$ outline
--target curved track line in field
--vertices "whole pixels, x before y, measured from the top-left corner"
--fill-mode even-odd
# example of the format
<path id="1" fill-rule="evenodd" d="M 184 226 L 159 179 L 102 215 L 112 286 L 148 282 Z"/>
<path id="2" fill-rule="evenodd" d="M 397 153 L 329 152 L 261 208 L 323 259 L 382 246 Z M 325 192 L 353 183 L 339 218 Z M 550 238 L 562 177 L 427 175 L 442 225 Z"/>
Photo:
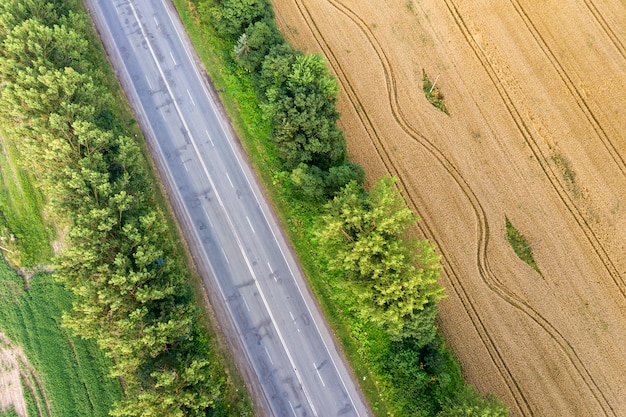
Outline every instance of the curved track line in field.
<path id="1" fill-rule="evenodd" d="M 491 271 L 486 254 L 489 236 L 488 225 L 484 211 L 474 193 L 455 167 L 451 163 L 429 140 L 411 126 L 402 112 L 396 98 L 395 78 L 387 57 L 368 27 L 355 13 L 345 6 L 334 1 L 328 1 L 331 5 L 348 17 L 366 36 L 378 55 L 384 69 L 391 107 L 398 123 L 407 134 L 427 149 L 452 177 L 471 203 L 475 213 L 479 227 L 477 262 L 481 278 L 490 289 L 508 303 L 524 313 L 547 332 L 561 348 L 568 358 L 600 405 L 605 409 L 602 398 L 612 412 L 610 405 L 570 344 L 556 328 L 516 294 L 504 287 Z M 379 153 L 382 151 L 385 155 L 380 156 L 390 173 L 398 170 L 390 164 L 388 152 L 368 117 L 357 110 L 362 107 L 358 97 L 320 31 L 314 22 L 308 9 L 299 2 L 296 2 L 305 21 L 319 45 L 324 49 L 339 77 L 343 79 L 349 97 L 368 133 Z M 475 319 L 470 316 L 494 363 L 501 363 L 508 375 L 502 374 L 519 407 L 526 410 L 532 415 L 532 411 L 508 368 L 500 356 L 492 340 L 475 310 L 454 269 L 452 274 L 464 296 L 462 297 L 453 281 L 454 288 L 467 311 L 475 315 Z M 443 248 L 427 225 L 429 237 L 443 250 Z M 416 207 L 415 202 L 407 192 L 413 206 Z M 404 189 L 408 191 L 407 186 L 400 180 Z M 424 231 L 422 222 L 419 227 Z M 518 398 L 513 391 L 518 391 Z"/>
<path id="2" fill-rule="evenodd" d="M 572 215 L 602 261 L 605 267 L 622 294 L 624 295 L 624 285 L 617 271 L 586 221 L 567 193 L 530 132 L 528 127 L 519 113 L 496 71 L 493 67 L 486 54 L 472 36 L 463 18 L 454 4 L 451 0 L 444 0 L 459 29 L 493 83 L 507 108 L 518 129 L 531 149 L 536 159 L 564 205 Z M 608 400 L 567 340 L 563 339 L 567 346 L 570 353 L 570 359 L 577 359 L 573 362 L 588 388 L 602 408 L 606 415 L 616 415 L 615 411 L 610 404 Z M 550 323 L 546 323 L 551 328 L 555 329 Z M 604 261 L 606 256 L 608 262 Z M 563 344 L 559 343 L 563 349 Z"/>
<path id="3" fill-rule="evenodd" d="M 582 95 L 569 75 L 560 62 L 557 57 L 535 25 L 532 20 L 518 0 L 509 0 L 531 34 L 539 47 L 550 62 L 569 92 L 573 97 L 577 105 L 581 110 L 615 163 L 621 174 L 626 177 L 626 164 L 623 158 L 613 144 L 605 131 Z M 613 42 L 620 53 L 624 56 L 618 45 Z M 606 32 L 606 28 L 600 24 Z M 607 36 L 611 37 L 607 31 Z"/>
<path id="4" fill-rule="evenodd" d="M 549 162 L 550 158 L 546 157 L 534 138 L 530 129 L 514 103 L 506 89 L 506 84 L 499 75 L 488 55 L 476 41 L 456 6 L 452 0 L 446 0 L 446 4 L 458 27 L 489 77 L 492 81 L 524 140 L 531 150 L 541 169 L 549 180 L 564 206 L 571 214 L 614 283 L 624 298 L 626 298 L 626 284 L 615 265 L 602 245 L 599 239 L 568 192 L 564 188 L 559 176 Z M 619 165 L 619 161 L 615 161 L 623 175 L 626 175 Z M 611 143 L 611 148 L 619 155 Z M 561 66 L 560 72 L 565 72 Z M 605 141 L 610 142 L 607 136 Z M 615 155 L 609 150 L 610 155 Z M 571 79 L 567 78 L 572 85 Z M 554 61 L 549 57 L 554 65 Z M 623 160 L 619 158 L 623 165 Z M 563 82 L 567 83 L 563 78 Z"/>
<path id="5" fill-rule="evenodd" d="M 405 191 L 405 194 L 410 200 L 415 210 L 418 206 L 408 192 L 408 188 L 404 182 L 401 175 L 397 175 L 397 169 L 392 163 L 385 145 L 381 140 L 372 122 L 364 111 L 359 98 L 334 54 L 324 39 L 319 29 L 313 20 L 306 6 L 297 1 L 295 2 L 317 42 L 324 51 L 337 75 L 343 80 L 344 90 L 348 94 L 350 101 L 361 121 L 377 151 L 387 171 L 398 176 L 400 182 Z M 461 280 L 455 269 L 448 269 L 453 288 L 459 297 L 487 351 L 496 368 L 500 372 L 520 410 L 525 410 L 527 415 L 532 415 L 531 408 L 522 391 L 496 346 L 480 317 L 466 290 L 461 284 Z M 423 233 L 444 252 L 444 247 L 438 240 L 436 236 L 428 226 L 421 222 L 419 226 Z M 388 91 L 395 93 L 395 78 L 385 76 L 388 86 Z M 483 231 L 488 231 L 488 226 L 485 221 L 479 228 Z M 443 167 L 451 166 L 451 162 L 442 163 Z M 482 231 L 479 236 L 486 235 Z M 390 103 L 394 103 L 394 100 L 390 99 Z M 381 59 L 383 66 L 385 61 Z M 484 238 L 478 237 L 479 241 Z M 485 219 L 484 212 L 482 218 Z"/>
<path id="6" fill-rule="evenodd" d="M 548 321 L 530 305 L 500 282 L 496 275 L 492 273 L 486 253 L 489 237 L 489 227 L 485 213 L 476 195 L 457 169 L 441 152 L 432 142 L 412 126 L 403 113 L 398 101 L 395 78 L 390 62 L 376 38 L 367 25 L 349 8 L 334 0 L 329 0 L 330 3 L 354 22 L 366 36 L 375 50 L 385 69 L 385 77 L 392 80 L 389 92 L 389 97 L 396 120 L 406 133 L 430 152 L 442 165 L 463 191 L 474 209 L 481 233 L 479 235 L 477 262 L 481 277 L 487 286 L 496 294 L 511 305 L 525 313 L 547 333 L 561 348 L 573 365 L 592 394 L 606 413 L 608 408 L 614 413 L 608 401 L 568 340 Z"/>
<path id="7" fill-rule="evenodd" d="M 544 173 L 567 210 L 571 213 L 574 219 L 592 247 L 594 251 L 603 264 L 607 272 L 623 297 L 626 298 L 626 284 L 595 233 L 570 195 L 565 189 L 558 175 L 549 161 L 534 138 L 530 129 L 514 103 L 497 71 L 488 55 L 476 41 L 470 31 L 461 14 L 452 0 L 444 0 L 459 29 L 481 64 L 492 81 L 524 140 L 529 146 Z"/>

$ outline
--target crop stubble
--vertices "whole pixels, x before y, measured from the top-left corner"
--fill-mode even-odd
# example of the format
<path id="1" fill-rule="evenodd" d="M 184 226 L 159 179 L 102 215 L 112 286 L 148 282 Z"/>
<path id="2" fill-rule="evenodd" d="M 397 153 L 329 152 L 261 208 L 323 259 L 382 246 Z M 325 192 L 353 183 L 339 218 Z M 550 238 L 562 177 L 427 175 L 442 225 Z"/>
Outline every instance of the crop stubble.
<path id="1" fill-rule="evenodd" d="M 624 252 L 626 239 L 626 139 L 623 128 L 626 93 L 626 6 L 617 0 L 571 2 L 507 0 L 460 1 L 412 0 L 412 8 L 400 1 L 274 0 L 278 22 L 286 36 L 304 50 L 324 53 L 343 87 L 339 105 L 352 159 L 366 166 L 369 180 L 387 172 L 399 176 L 399 184 L 410 206 L 421 216 L 420 233 L 435 243 L 444 257 L 445 269 L 442 279 L 450 297 L 441 304 L 440 329 L 461 360 L 467 378 L 481 390 L 494 392 L 510 405 L 515 416 L 572 415 L 617 416 L 626 414 L 625 380 L 626 370 L 626 293 Z M 504 215 L 534 244 L 533 251 L 542 274 L 537 274 L 515 256 L 504 234 Z M 449 118 L 426 102 L 421 89 L 421 68 L 433 78 L 437 76 L 450 113 Z"/>

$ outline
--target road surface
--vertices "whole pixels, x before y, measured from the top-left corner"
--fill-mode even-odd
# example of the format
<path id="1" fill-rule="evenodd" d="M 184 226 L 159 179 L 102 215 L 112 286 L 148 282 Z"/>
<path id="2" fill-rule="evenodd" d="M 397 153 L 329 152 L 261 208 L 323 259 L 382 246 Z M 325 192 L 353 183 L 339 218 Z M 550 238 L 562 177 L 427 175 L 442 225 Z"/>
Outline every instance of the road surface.
<path id="1" fill-rule="evenodd" d="M 305 283 L 291 252 L 223 114 L 199 69 L 189 42 L 172 5 L 166 0 L 87 0 L 87 5 L 144 132 L 199 270 L 208 272 L 202 277 L 213 304 L 218 303 L 225 331 L 238 335 L 229 339 L 253 373 L 244 371 L 257 394 L 257 408 L 270 416 L 366 416 L 370 414 Z"/>

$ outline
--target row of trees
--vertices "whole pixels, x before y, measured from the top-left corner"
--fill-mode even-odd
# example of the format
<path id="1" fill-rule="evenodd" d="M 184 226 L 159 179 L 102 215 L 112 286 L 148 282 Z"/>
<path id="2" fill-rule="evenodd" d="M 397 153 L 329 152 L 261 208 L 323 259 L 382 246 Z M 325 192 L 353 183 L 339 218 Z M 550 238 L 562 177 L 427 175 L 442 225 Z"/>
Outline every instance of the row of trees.
<path id="1" fill-rule="evenodd" d="M 317 258 L 341 282 L 340 287 L 348 293 L 360 322 L 356 327 L 372 325 L 384 334 L 384 340 L 368 341 L 367 346 L 377 342 L 381 347 L 373 354 L 381 360 L 383 371 L 401 395 L 397 403 L 403 415 L 428 416 L 504 417 L 508 410 L 492 398 L 485 399 L 461 382 L 460 372 L 438 338 L 435 323 L 438 301 L 445 296 L 443 289 L 437 282 L 441 271 L 440 257 L 429 242 L 411 237 L 417 218 L 406 205 L 392 178 L 383 178 L 367 193 L 363 188 L 363 169 L 348 162 L 343 132 L 337 127 L 338 113 L 335 105 L 339 87 L 319 54 L 303 54 L 286 43 L 274 23 L 274 15 L 269 0 L 195 0 L 201 17 L 232 47 L 232 61 L 252 79 L 261 109 L 272 130 L 271 134 L 284 170 L 288 172 L 291 182 L 309 202 L 313 212 L 325 213 L 315 226 Z M 445 372 L 459 375 L 456 379 Z"/>
<path id="2" fill-rule="evenodd" d="M 206 9 L 211 21 L 221 36 L 233 43 L 233 59 L 239 66 L 252 74 L 262 110 L 272 127 L 272 136 L 282 163 L 282 169 L 289 171 L 291 180 L 308 197 L 320 203 L 334 197 L 329 204 L 318 237 L 331 269 L 342 271 L 350 281 L 354 296 L 362 299 L 363 315 L 386 331 L 394 341 L 408 337 L 419 338 L 421 347 L 427 345 L 436 335 L 434 323 L 437 311 L 436 302 L 443 297 L 443 289 L 437 284 L 440 268 L 439 257 L 430 243 L 411 238 L 407 232 L 418 220 L 406 206 L 392 179 L 385 178 L 367 194 L 363 188 L 363 169 L 347 161 L 344 135 L 337 125 L 339 114 L 335 105 L 339 88 L 336 80 L 330 73 L 322 56 L 318 54 L 303 54 L 286 43 L 275 25 L 272 8 L 267 0 L 226 0 Z"/>
<path id="3" fill-rule="evenodd" d="M 337 124 L 339 114 L 336 108 L 336 101 L 339 88 L 336 80 L 330 73 L 323 57 L 318 54 L 304 54 L 292 48 L 282 37 L 275 24 L 272 5 L 266 0 L 227 0 L 208 8 L 207 15 L 222 37 L 234 43 L 233 52 L 234 61 L 243 69 L 253 75 L 255 88 L 265 117 L 272 127 L 272 136 L 282 163 L 282 168 L 291 173 L 291 181 L 310 199 L 320 201 L 332 196 L 350 181 L 363 182 L 364 175 L 362 167 L 350 163 L 347 158 L 344 134 Z"/>
<path id="4" fill-rule="evenodd" d="M 112 416 L 181 416 L 204 415 L 221 396 L 223 376 L 215 373 L 215 358 L 209 357 L 205 339 L 201 336 L 184 265 L 173 254 L 171 239 L 163 213 L 158 210 L 140 149 L 117 113 L 102 70 L 102 54 L 88 39 L 88 20 L 79 3 L 68 0 L 5 0 L 0 3 L 0 115 L 7 125 L 13 126 L 10 136 L 19 150 L 22 161 L 36 177 L 57 218 L 69 224 L 68 247 L 58 260 L 57 277 L 76 295 L 72 311 L 65 315 L 64 321 L 77 335 L 95 339 L 115 362 L 111 375 L 122 379 L 126 398 L 115 406 Z"/>

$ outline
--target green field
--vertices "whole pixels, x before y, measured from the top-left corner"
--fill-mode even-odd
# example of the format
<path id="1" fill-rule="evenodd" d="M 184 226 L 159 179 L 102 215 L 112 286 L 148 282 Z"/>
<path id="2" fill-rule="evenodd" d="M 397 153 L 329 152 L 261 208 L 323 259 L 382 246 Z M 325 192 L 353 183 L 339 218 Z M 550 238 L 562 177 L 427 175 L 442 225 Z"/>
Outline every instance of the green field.
<path id="1" fill-rule="evenodd" d="M 12 344 L 21 346 L 30 363 L 34 367 L 42 382 L 51 407 L 52 415 L 56 417 L 97 416 L 107 416 L 109 409 L 114 401 L 121 399 L 122 391 L 119 381 L 108 377 L 110 362 L 97 347 L 93 341 L 85 341 L 70 334 L 68 329 L 61 327 L 61 315 L 71 304 L 72 296 L 60 284 L 56 283 L 51 274 L 39 274 L 30 279 L 26 288 L 24 279 L 15 273 L 4 260 L 0 260 L 0 331 L 11 340 Z M 35 401 L 43 403 L 43 399 L 35 399 L 28 395 L 29 416 L 36 416 Z M 2 415 L 11 416 L 10 412 Z"/>

